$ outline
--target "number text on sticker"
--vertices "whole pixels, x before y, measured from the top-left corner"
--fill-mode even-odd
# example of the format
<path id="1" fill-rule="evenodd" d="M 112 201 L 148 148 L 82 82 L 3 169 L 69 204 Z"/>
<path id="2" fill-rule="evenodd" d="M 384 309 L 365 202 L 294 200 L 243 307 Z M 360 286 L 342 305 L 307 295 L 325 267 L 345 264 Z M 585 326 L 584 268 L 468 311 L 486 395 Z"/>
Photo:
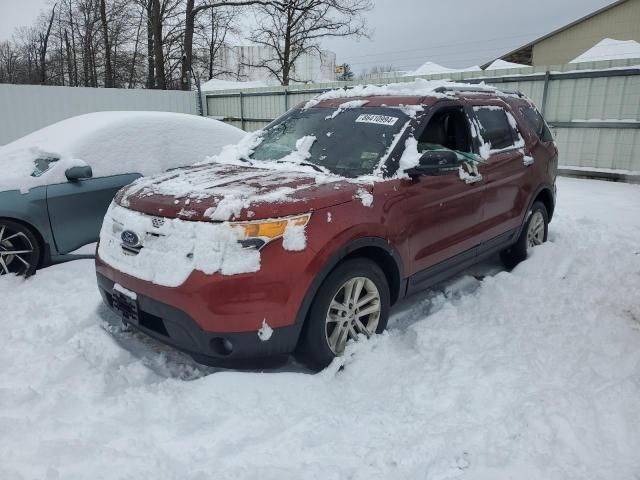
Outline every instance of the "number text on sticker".
<path id="1" fill-rule="evenodd" d="M 358 116 L 355 123 L 367 123 L 384 125 L 391 126 L 395 125 L 398 119 L 397 117 L 393 117 L 381 115 L 369 114 L 363 114 Z"/>

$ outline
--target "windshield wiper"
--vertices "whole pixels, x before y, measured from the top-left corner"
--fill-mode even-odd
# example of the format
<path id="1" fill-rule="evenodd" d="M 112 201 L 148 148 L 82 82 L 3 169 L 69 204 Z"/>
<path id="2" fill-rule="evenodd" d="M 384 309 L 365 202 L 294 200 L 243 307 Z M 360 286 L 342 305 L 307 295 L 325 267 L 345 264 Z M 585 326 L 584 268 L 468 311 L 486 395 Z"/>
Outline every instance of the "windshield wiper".
<path id="1" fill-rule="evenodd" d="M 276 160 L 276 163 L 287 163 L 295 165 L 308 166 L 321 173 L 328 174 L 332 173 L 329 170 L 324 167 L 319 166 L 310 162 L 300 162 L 284 160 L 280 159 L 281 160 Z"/>

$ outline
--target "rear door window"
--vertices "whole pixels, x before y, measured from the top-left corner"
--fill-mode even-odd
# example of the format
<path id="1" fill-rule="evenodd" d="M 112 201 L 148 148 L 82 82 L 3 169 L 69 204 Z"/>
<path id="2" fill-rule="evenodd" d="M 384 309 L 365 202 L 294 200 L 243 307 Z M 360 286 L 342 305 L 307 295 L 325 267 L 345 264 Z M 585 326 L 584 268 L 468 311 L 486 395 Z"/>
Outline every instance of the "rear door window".
<path id="1" fill-rule="evenodd" d="M 529 126 L 532 128 L 541 141 L 546 142 L 550 142 L 554 140 L 548 127 L 541 114 L 534 108 L 530 106 L 520 107 L 519 108 Z"/>
<path id="2" fill-rule="evenodd" d="M 473 108 L 475 114 L 479 123 L 481 136 L 485 143 L 490 145 L 491 151 L 507 149 L 515 146 L 516 135 L 508 119 L 504 108 L 497 106 L 483 106 Z"/>

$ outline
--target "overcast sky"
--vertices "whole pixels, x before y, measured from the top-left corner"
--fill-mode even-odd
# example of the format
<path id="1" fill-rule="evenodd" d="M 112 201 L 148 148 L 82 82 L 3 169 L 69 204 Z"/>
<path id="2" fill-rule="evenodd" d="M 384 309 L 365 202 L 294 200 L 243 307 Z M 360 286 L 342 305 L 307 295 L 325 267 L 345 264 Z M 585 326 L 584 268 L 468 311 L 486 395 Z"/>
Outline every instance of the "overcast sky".
<path id="1" fill-rule="evenodd" d="M 367 16 L 372 35 L 370 39 L 339 39 L 324 42 L 324 47 L 336 51 L 338 63 L 350 63 L 356 71 L 383 64 L 391 64 L 398 69 L 414 69 L 428 60 L 452 67 L 461 67 L 481 64 L 608 4 L 614 0 L 375 0 L 375 8 Z M 0 0 L 0 39 L 9 39 L 15 28 L 32 22 L 43 7 L 49 4 L 51 0 Z"/>

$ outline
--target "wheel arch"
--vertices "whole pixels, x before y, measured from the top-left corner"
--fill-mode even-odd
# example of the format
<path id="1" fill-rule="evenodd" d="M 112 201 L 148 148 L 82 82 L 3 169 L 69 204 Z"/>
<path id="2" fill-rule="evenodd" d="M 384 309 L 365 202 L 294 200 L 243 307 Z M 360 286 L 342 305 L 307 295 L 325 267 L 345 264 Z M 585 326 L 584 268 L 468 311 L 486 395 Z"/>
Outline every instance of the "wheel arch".
<path id="1" fill-rule="evenodd" d="M 313 280 L 306 293 L 296 318 L 296 323 L 303 324 L 308 314 L 312 302 L 318 290 L 324 281 L 333 270 L 345 260 L 355 258 L 367 258 L 376 263 L 383 271 L 389 283 L 392 305 L 402 297 L 404 292 L 403 285 L 404 274 L 400 255 L 392 245 L 385 239 L 378 237 L 367 237 L 351 241 L 333 254 Z"/>
<path id="2" fill-rule="evenodd" d="M 529 209 L 535 202 L 539 201 L 544 204 L 547 210 L 548 218 L 549 222 L 551 221 L 555 208 L 555 197 L 551 189 L 545 186 L 538 190 L 531 203 Z"/>

